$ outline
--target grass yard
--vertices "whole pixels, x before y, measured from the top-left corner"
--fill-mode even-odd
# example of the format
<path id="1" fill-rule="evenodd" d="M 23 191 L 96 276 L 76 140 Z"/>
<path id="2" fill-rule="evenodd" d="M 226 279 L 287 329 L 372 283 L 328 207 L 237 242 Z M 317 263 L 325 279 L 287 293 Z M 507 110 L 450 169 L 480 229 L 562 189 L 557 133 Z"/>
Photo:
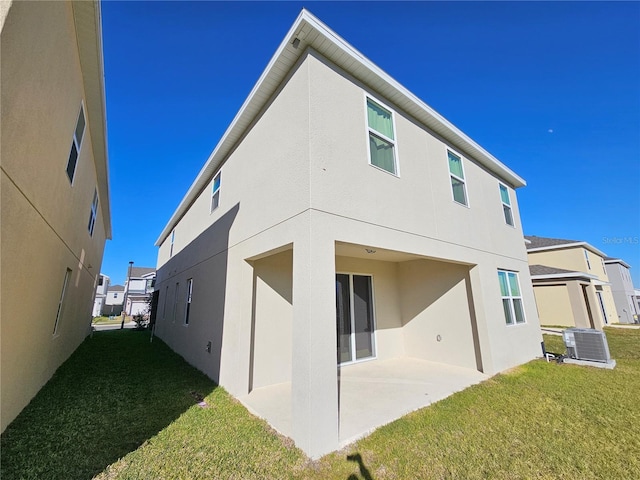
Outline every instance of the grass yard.
<path id="1" fill-rule="evenodd" d="M 95 324 L 106 325 L 121 324 L 122 320 L 121 314 L 117 316 L 113 316 L 113 318 L 106 316 L 94 317 L 92 320 L 92 324 L 97 325 Z M 126 320 L 127 322 L 132 320 L 132 317 L 127 317 Z"/>
<path id="2" fill-rule="evenodd" d="M 610 329 L 606 329 L 611 352 L 618 364 L 614 371 L 535 361 L 489 380 L 389 424 L 347 448 L 311 463 L 290 441 L 275 434 L 263 421 L 255 418 L 223 390 L 187 364 L 160 341 L 148 342 L 149 333 L 132 331 L 99 332 L 87 339 L 1 437 L 1 479 L 104 479 L 324 479 L 361 480 L 458 478 L 463 479 L 640 479 L 640 330 Z M 564 353 L 561 336 L 545 336 L 548 351 Z M 204 395 L 208 407 L 197 406 L 199 394 Z"/>

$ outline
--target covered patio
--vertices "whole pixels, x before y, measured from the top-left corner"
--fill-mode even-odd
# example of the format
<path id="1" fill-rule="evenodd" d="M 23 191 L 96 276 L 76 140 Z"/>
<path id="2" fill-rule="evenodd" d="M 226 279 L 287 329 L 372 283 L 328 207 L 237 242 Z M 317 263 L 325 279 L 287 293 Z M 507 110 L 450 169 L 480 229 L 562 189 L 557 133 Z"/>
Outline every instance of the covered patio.
<path id="1" fill-rule="evenodd" d="M 351 443 L 380 427 L 410 412 L 427 406 L 488 378 L 488 376 L 475 370 L 409 357 L 399 357 L 390 359 L 362 362 L 338 367 L 339 421 L 339 448 Z M 292 422 L 291 381 L 254 389 L 251 393 L 238 399 L 253 413 L 266 420 L 279 432 L 289 437 L 293 435 Z"/>

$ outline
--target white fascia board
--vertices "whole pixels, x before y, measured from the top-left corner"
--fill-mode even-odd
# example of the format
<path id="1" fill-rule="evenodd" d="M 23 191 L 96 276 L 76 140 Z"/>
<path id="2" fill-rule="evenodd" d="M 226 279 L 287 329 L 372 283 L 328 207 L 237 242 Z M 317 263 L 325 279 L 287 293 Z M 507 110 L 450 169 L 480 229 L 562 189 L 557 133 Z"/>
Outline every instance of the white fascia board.
<path id="1" fill-rule="evenodd" d="M 617 263 L 629 269 L 631 268 L 631 266 L 621 259 L 617 258 L 616 259 L 604 260 L 604 263 L 607 264 L 615 264 Z"/>
<path id="2" fill-rule="evenodd" d="M 176 210 L 154 244 L 159 247 L 205 187 L 227 156 L 249 127 L 284 79 L 292 67 L 308 48 L 312 48 L 367 85 L 381 84 L 386 87 L 383 97 L 395 96 L 394 103 L 463 152 L 471 153 L 474 159 L 504 180 L 515 189 L 527 185 L 524 180 L 490 154 L 421 100 L 387 74 L 313 15 L 303 8 L 240 109 L 187 192 Z M 325 40 L 330 42 L 336 49 L 331 53 L 325 48 L 320 49 L 316 48 Z M 342 54 L 354 61 L 347 67 L 344 61 L 337 61 Z M 356 67 L 362 67 L 363 73 L 355 74 Z M 300 41 L 296 48 L 292 43 L 296 38 Z M 304 39 L 312 37 L 313 41 L 309 42 Z"/>
<path id="3" fill-rule="evenodd" d="M 607 255 L 586 242 L 577 242 L 571 243 L 541 247 L 527 248 L 527 252 L 531 253 L 544 251 L 557 250 L 580 247 L 584 248 L 598 255 L 604 259 Z"/>
<path id="4" fill-rule="evenodd" d="M 581 272 L 570 272 L 568 273 L 547 274 L 539 275 L 532 275 L 531 280 L 559 279 L 571 279 L 584 278 L 596 281 L 598 281 L 596 276 L 594 275 Z"/>

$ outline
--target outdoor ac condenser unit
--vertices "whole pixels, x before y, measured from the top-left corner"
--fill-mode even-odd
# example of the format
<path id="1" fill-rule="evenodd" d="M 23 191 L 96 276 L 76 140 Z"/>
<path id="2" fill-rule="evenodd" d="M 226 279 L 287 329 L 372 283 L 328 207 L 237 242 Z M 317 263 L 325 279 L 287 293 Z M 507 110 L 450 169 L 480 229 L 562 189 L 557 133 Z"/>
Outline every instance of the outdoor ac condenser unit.
<path id="1" fill-rule="evenodd" d="M 563 337 L 567 352 L 567 357 L 579 360 L 583 360 L 607 363 L 611 361 L 607 340 L 604 332 L 595 329 L 573 328 L 563 330 Z"/>

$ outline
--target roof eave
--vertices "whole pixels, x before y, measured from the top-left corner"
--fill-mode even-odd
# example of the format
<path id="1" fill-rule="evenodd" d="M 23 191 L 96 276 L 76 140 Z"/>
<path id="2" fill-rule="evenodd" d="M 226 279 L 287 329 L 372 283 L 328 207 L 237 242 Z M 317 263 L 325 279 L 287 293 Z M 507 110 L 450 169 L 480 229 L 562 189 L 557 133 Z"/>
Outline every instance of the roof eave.
<path id="1" fill-rule="evenodd" d="M 402 107 L 426 126 L 440 135 L 455 147 L 473 156 L 474 159 L 514 188 L 526 186 L 525 180 L 512 171 L 421 100 L 383 71 L 308 11 L 303 8 L 240 109 L 227 129 L 156 241 L 154 246 L 160 246 L 211 178 L 236 143 L 285 77 L 290 69 L 298 60 L 302 54 L 319 43 L 318 37 L 328 40 L 339 52 L 344 53 L 364 68 L 364 73 L 353 76 L 369 86 L 381 82 L 395 94 L 395 103 Z M 330 53 L 319 51 L 331 60 L 335 59 L 336 52 Z M 318 33 L 310 43 L 304 40 L 310 37 L 310 33 Z M 273 67 L 278 63 L 285 64 L 276 72 Z M 294 48 L 292 43 L 297 37 L 301 42 Z M 301 36 L 307 26 L 311 29 Z"/>
<path id="2" fill-rule="evenodd" d="M 112 239 L 109 173 L 107 145 L 106 106 L 104 82 L 104 64 L 102 40 L 101 9 L 99 1 L 82 2 L 74 0 L 72 7 L 85 94 L 85 107 L 93 149 L 93 154 L 96 171 L 97 183 L 106 239 Z"/>

